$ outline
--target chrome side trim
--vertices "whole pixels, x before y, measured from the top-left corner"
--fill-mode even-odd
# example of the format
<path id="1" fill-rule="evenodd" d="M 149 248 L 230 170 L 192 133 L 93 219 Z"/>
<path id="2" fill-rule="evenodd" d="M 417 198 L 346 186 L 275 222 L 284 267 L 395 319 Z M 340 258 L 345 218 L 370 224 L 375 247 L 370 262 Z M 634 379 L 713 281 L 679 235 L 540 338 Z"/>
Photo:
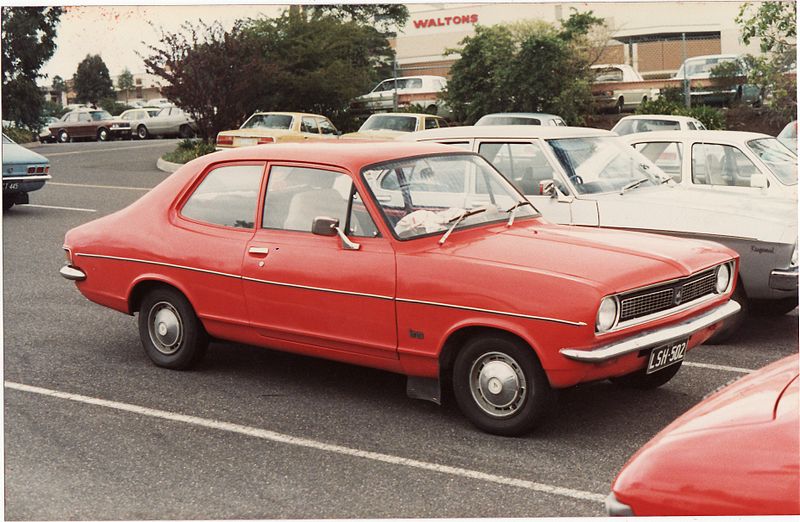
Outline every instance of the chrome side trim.
<path id="1" fill-rule="evenodd" d="M 94 258 L 106 259 L 123 261 L 175 268 L 191 271 L 239 279 L 241 279 L 240 275 L 231 274 L 227 273 L 174 264 L 162 262 L 114 256 L 83 253 L 76 253 L 75 256 Z"/>
<path id="2" fill-rule="evenodd" d="M 588 323 L 571 321 L 553 318 L 501 311 L 458 305 L 400 298 L 395 298 L 397 302 L 402 302 L 415 304 L 419 304 L 449 308 L 487 313 L 506 316 L 560 323 L 575 326 L 586 326 Z"/>
<path id="3" fill-rule="evenodd" d="M 691 318 L 677 324 L 650 331 L 613 343 L 590 350 L 584 350 L 572 348 L 564 348 L 558 351 L 566 357 L 579 362 L 596 363 L 601 362 L 643 349 L 659 346 L 666 343 L 688 337 L 694 333 L 719 322 L 739 312 L 741 307 L 736 301 L 729 301 L 724 304 L 700 315 Z"/>
<path id="4" fill-rule="evenodd" d="M 45 181 L 53 179 L 51 175 L 40 175 L 38 176 L 3 176 L 2 179 L 3 183 L 10 182 L 30 182 Z"/>
<path id="5" fill-rule="evenodd" d="M 357 292 L 342 290 L 318 287 L 274 281 L 260 279 L 247 277 L 241 277 L 242 280 L 258 283 L 294 288 L 331 293 L 356 296 L 373 298 L 385 300 L 393 300 L 394 298 L 390 296 Z"/>
<path id="6" fill-rule="evenodd" d="M 59 271 L 60 274 L 65 278 L 69 280 L 76 281 L 82 281 L 86 279 L 86 274 L 81 270 L 76 268 L 69 265 L 63 265 Z"/>

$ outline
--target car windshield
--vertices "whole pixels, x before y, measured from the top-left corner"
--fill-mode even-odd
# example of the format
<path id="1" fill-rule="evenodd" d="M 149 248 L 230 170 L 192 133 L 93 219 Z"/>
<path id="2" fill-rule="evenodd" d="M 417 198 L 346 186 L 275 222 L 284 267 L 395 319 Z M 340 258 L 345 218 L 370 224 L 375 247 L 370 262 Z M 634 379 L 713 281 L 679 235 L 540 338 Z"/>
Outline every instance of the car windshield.
<path id="1" fill-rule="evenodd" d="M 512 212 L 517 219 L 540 215 L 511 184 L 483 158 L 474 154 L 447 154 L 421 157 L 399 160 L 366 167 L 361 173 L 388 225 L 398 239 L 410 239 L 435 234 L 443 234 L 451 227 L 459 228 L 499 221 L 508 221 Z M 468 211 L 478 211 L 473 215 L 458 219 Z M 525 204 L 513 210 L 508 210 L 521 202 Z"/>
<path id="2" fill-rule="evenodd" d="M 778 136 L 780 138 L 797 138 L 797 121 L 793 121 L 786 125 Z"/>
<path id="3" fill-rule="evenodd" d="M 601 68 L 596 71 L 595 82 L 601 83 L 602 82 L 615 82 L 623 80 L 623 70 L 616 68 Z"/>
<path id="4" fill-rule="evenodd" d="M 547 142 L 564 169 L 578 194 L 600 193 L 616 191 L 620 191 L 627 187 L 659 185 L 667 176 L 656 165 L 631 147 L 626 145 L 618 138 L 603 136 L 547 140 Z"/>
<path id="5" fill-rule="evenodd" d="M 789 185 L 796 185 L 798 182 L 798 168 L 797 157 L 789 149 L 774 138 L 764 138 L 749 141 L 747 145 L 782 183 Z"/>
<path id="6" fill-rule="evenodd" d="M 541 125 L 541 120 L 533 117 L 515 116 L 493 116 L 491 117 L 483 118 L 475 125 Z"/>
<path id="7" fill-rule="evenodd" d="M 281 129 L 288 130 L 292 128 L 293 117 L 291 115 L 279 114 L 254 114 L 239 128 L 244 129 L 252 128 Z"/>
<path id="8" fill-rule="evenodd" d="M 416 127 L 416 116 L 386 115 L 374 115 L 369 117 L 358 131 L 377 130 L 387 130 L 405 132 L 414 132 Z"/>
<path id="9" fill-rule="evenodd" d="M 90 111 L 90 113 L 92 120 L 97 121 L 113 119 L 113 116 L 109 113 L 108 112 L 103 110 L 104 111 Z"/>

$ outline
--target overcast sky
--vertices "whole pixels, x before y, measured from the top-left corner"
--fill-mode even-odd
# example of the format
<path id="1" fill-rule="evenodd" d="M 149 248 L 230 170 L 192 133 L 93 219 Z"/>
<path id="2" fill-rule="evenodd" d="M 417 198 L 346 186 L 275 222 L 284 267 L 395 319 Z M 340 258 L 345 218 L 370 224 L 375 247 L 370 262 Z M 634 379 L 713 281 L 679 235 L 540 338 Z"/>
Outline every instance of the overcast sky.
<path id="1" fill-rule="evenodd" d="M 52 57 L 40 71 L 48 77 L 39 80 L 39 84 L 50 85 L 54 76 L 59 75 L 65 79 L 73 77 L 79 63 L 89 54 L 99 54 L 107 66 L 112 77 L 121 73 L 126 67 L 133 73 L 145 72 L 144 64 L 135 51 L 146 54 L 147 44 L 157 44 L 160 34 L 160 26 L 169 32 L 177 32 L 185 21 L 195 23 L 201 19 L 205 22 L 219 21 L 226 29 L 231 27 L 236 19 L 265 16 L 274 16 L 280 13 L 285 6 L 267 5 L 191 5 L 187 6 L 93 6 L 71 7 L 62 15 L 57 30 L 57 49 Z"/>

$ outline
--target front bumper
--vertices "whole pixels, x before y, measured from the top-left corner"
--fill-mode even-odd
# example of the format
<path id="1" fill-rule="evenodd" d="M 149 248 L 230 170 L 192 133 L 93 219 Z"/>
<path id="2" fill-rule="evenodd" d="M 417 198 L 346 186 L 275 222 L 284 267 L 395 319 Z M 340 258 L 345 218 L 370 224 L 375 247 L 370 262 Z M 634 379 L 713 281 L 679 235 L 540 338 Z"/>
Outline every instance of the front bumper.
<path id="1" fill-rule="evenodd" d="M 769 281 L 769 288 L 776 290 L 798 292 L 798 268 L 795 267 L 787 269 L 776 269 L 771 271 Z"/>
<path id="2" fill-rule="evenodd" d="M 682 322 L 646 332 L 590 350 L 585 350 L 573 348 L 564 348 L 560 350 L 561 354 L 570 359 L 581 362 L 596 363 L 607 361 L 623 355 L 645 349 L 654 348 L 675 341 L 689 337 L 695 333 L 722 321 L 740 311 L 741 307 L 736 301 L 729 301 L 724 304 L 701 314 L 690 318 Z"/>
<path id="3" fill-rule="evenodd" d="M 631 508 L 631 507 L 619 501 L 612 491 L 605 499 L 605 508 L 608 516 L 635 516 Z"/>
<path id="4" fill-rule="evenodd" d="M 81 270 L 72 266 L 68 265 L 64 265 L 58 272 L 65 278 L 69 280 L 76 281 L 82 281 L 86 279 L 86 274 Z"/>

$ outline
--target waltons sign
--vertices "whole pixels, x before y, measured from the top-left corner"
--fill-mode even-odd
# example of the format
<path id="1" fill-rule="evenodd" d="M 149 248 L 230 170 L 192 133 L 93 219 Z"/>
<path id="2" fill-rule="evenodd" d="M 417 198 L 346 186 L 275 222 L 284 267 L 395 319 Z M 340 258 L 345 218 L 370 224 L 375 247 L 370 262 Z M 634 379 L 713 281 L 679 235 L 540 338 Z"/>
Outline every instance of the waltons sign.
<path id="1" fill-rule="evenodd" d="M 414 27 L 418 29 L 423 28 L 428 28 L 445 26 L 477 23 L 478 19 L 478 14 L 469 14 L 471 15 L 441 17 L 425 19 L 413 20 Z"/>

